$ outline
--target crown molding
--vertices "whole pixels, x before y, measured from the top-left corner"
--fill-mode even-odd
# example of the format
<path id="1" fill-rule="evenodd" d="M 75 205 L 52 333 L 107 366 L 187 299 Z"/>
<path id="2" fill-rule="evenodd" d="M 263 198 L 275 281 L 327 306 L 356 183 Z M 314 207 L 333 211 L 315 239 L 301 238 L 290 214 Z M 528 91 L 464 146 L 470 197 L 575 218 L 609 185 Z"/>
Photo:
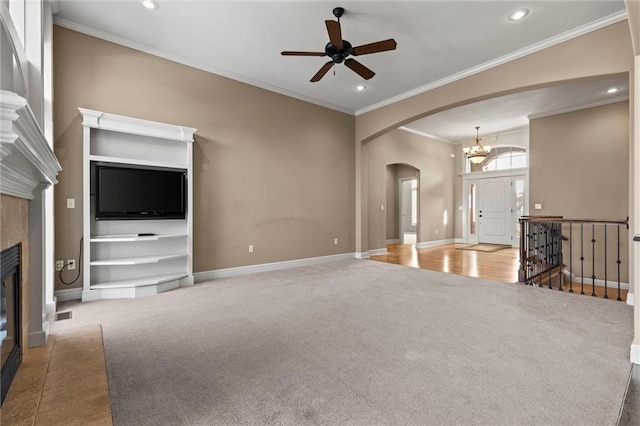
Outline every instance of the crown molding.
<path id="1" fill-rule="evenodd" d="M 529 120 L 532 120 L 561 114 L 583 110 L 611 104 L 624 101 L 629 100 L 629 96 L 625 95 L 620 97 L 612 98 L 596 102 L 590 104 L 571 107 L 564 108 L 550 111 L 543 112 L 527 116 Z"/>
<path id="2" fill-rule="evenodd" d="M 104 40 L 168 60 L 230 79 L 289 97 L 354 116 L 354 111 L 309 97 L 260 81 L 256 80 L 198 61 L 178 55 L 121 37 L 80 24 L 54 16 L 54 24 L 81 33 Z"/>
<path id="3" fill-rule="evenodd" d="M 361 109 L 356 111 L 354 115 L 358 116 L 392 104 L 454 82 L 488 70 L 512 61 L 548 48 L 627 19 L 626 10 L 619 12 L 550 38 L 482 64 L 451 75 L 436 81 Z"/>

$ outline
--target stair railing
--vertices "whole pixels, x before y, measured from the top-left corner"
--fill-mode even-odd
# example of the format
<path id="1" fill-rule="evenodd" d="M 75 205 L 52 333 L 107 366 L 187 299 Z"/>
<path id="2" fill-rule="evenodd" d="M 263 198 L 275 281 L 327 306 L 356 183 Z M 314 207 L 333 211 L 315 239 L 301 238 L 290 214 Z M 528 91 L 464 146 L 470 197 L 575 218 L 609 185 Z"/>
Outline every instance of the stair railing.
<path id="1" fill-rule="evenodd" d="M 628 246 L 628 219 L 619 220 L 566 219 L 561 216 L 524 216 L 519 219 L 520 228 L 520 257 L 519 282 L 531 285 L 544 286 L 562 291 L 566 289 L 571 293 L 578 292 L 585 295 L 585 285 L 591 288 L 591 295 L 596 297 L 596 286 L 604 287 L 604 298 L 609 298 L 609 290 L 612 285 L 617 288 L 617 300 L 621 300 L 622 272 L 621 267 L 624 260 L 620 249 Z M 626 257 L 627 250 L 623 250 Z"/>

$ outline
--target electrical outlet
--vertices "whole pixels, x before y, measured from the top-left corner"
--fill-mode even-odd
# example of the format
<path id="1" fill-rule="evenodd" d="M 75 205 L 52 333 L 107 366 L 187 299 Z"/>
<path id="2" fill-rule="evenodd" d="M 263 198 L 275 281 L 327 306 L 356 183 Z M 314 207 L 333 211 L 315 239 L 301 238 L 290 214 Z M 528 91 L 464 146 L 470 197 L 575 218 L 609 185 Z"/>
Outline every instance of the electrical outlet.
<path id="1" fill-rule="evenodd" d="M 60 271 L 63 269 L 64 265 L 64 261 L 60 260 L 56 260 L 55 265 L 55 271 L 59 272 Z"/>
<path id="2" fill-rule="evenodd" d="M 254 251 L 254 247 L 253 245 L 249 245 L 248 251 L 250 252 L 248 253 L 253 253 Z"/>
<path id="3" fill-rule="evenodd" d="M 67 269 L 70 270 L 74 270 L 76 268 L 76 264 L 75 259 L 72 259 L 67 261 Z"/>
<path id="4" fill-rule="evenodd" d="M 338 238 L 334 238 L 334 245 L 337 245 L 338 243 Z"/>
<path id="5" fill-rule="evenodd" d="M 67 208 L 71 209 L 75 208 L 75 199 L 73 198 L 68 198 L 67 201 Z"/>

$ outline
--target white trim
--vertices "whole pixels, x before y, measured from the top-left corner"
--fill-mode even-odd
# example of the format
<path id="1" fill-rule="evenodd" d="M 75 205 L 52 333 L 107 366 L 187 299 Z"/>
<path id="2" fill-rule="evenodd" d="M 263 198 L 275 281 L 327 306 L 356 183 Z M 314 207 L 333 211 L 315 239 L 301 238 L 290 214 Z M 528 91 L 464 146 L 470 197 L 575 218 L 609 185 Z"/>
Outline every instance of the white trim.
<path id="1" fill-rule="evenodd" d="M 388 252 L 386 246 L 385 248 L 381 248 L 370 250 L 369 251 L 369 255 L 371 256 L 376 255 L 380 255 L 387 254 Z"/>
<path id="2" fill-rule="evenodd" d="M 51 315 L 56 313 L 57 309 L 57 300 L 55 296 L 54 296 L 52 302 L 46 302 L 45 305 L 45 312 L 47 315 Z"/>
<path id="3" fill-rule="evenodd" d="M 113 114 L 82 108 L 77 108 L 83 114 L 83 119 L 82 126 L 87 127 L 150 137 L 180 141 L 190 143 L 194 141 L 193 134 L 198 130 L 193 128 L 146 120 Z"/>
<path id="4" fill-rule="evenodd" d="M 403 126 L 402 126 L 398 128 L 398 129 L 409 133 L 439 141 L 451 144 L 456 144 L 461 142 L 452 141 L 441 137 L 440 137 L 430 134 L 416 130 Z"/>
<path id="5" fill-rule="evenodd" d="M 42 191 L 52 184 L 57 183 L 56 175 L 60 172 L 61 167 L 39 126 L 31 109 L 27 103 L 26 99 L 12 92 L 0 91 L 0 160 L 2 164 L 0 171 L 0 193 L 32 200 L 38 192 Z"/>
<path id="6" fill-rule="evenodd" d="M 634 306 L 635 301 L 634 298 L 634 293 L 629 293 L 631 292 L 627 293 L 626 304 L 632 306 Z"/>
<path id="7" fill-rule="evenodd" d="M 528 119 L 531 120 L 547 117 L 553 116 L 566 113 L 579 111 L 620 102 L 627 100 L 629 100 L 629 95 L 625 95 L 620 97 L 612 98 L 595 102 L 590 104 L 570 107 L 560 109 L 551 111 L 528 115 Z"/>
<path id="8" fill-rule="evenodd" d="M 370 257 L 370 254 L 367 250 L 366 252 L 356 252 L 354 255 L 356 259 L 366 259 Z"/>
<path id="9" fill-rule="evenodd" d="M 464 244 L 465 242 L 463 238 L 455 238 L 454 241 L 454 243 L 459 244 Z"/>
<path id="10" fill-rule="evenodd" d="M 580 285 L 583 279 L 585 284 L 591 285 L 594 280 L 589 277 L 581 277 L 574 275 L 572 280 L 571 278 L 572 283 Z M 617 282 L 608 279 L 607 284 L 607 289 L 617 289 Z M 601 279 L 595 279 L 595 285 L 600 287 L 604 287 L 605 281 Z M 619 287 L 622 289 L 629 290 L 629 283 L 621 282 Z M 570 275 L 568 271 L 565 271 L 565 275 L 566 279 L 570 279 Z"/>
<path id="11" fill-rule="evenodd" d="M 526 56 L 586 34 L 627 19 L 626 9 L 619 12 L 566 32 L 547 39 L 490 61 L 475 67 L 470 68 L 461 72 L 450 75 L 444 78 L 377 103 L 357 110 L 354 115 L 358 116 L 426 92 L 485 71 Z"/>
<path id="12" fill-rule="evenodd" d="M 65 289 L 61 290 L 57 290 L 54 292 L 56 300 L 59 301 L 82 300 L 82 288 L 78 287 L 78 288 Z"/>
<path id="13" fill-rule="evenodd" d="M 194 273 L 194 278 L 196 283 L 216 279 L 264 272 L 281 270 L 327 263 L 337 261 L 350 259 L 354 259 L 354 253 L 344 253 L 342 254 L 332 255 L 278 262 L 228 268 Z"/>
<path id="14" fill-rule="evenodd" d="M 2 2 L 0 5 L 0 24 L 4 30 L 7 36 L 12 55 L 16 58 L 16 68 L 18 72 L 20 87 L 22 90 L 22 94 L 27 94 L 29 90 L 29 63 L 25 46 L 23 46 L 7 6 L 8 2 Z M 13 90 L 18 90 L 15 86 Z"/>
<path id="15" fill-rule="evenodd" d="M 487 171 L 483 171 L 462 173 L 463 180 L 486 179 L 501 177 L 529 177 L 529 168 L 514 168 L 512 169 L 499 170 Z"/>
<path id="16" fill-rule="evenodd" d="M 400 239 L 388 239 L 387 241 L 386 239 L 386 244 L 397 244 L 401 243 Z"/>
<path id="17" fill-rule="evenodd" d="M 640 364 L 640 344 L 632 344 L 630 350 L 630 360 L 631 362 L 636 364 Z"/>
<path id="18" fill-rule="evenodd" d="M 451 238 L 450 239 L 446 239 L 438 240 L 423 242 L 416 243 L 415 246 L 417 248 L 424 248 L 438 246 L 446 244 L 454 243 L 455 239 Z"/>
<path id="19" fill-rule="evenodd" d="M 98 38 L 152 55 L 194 68 L 198 69 L 273 92 L 348 114 L 354 116 L 354 111 L 306 96 L 260 81 L 256 80 L 195 60 L 171 53 L 137 42 L 102 31 L 98 30 L 70 21 L 55 16 L 53 24 Z"/>
<path id="20" fill-rule="evenodd" d="M 32 348 L 46 345 L 47 336 L 47 332 L 43 330 L 40 330 L 35 332 L 29 333 L 29 347 Z"/>

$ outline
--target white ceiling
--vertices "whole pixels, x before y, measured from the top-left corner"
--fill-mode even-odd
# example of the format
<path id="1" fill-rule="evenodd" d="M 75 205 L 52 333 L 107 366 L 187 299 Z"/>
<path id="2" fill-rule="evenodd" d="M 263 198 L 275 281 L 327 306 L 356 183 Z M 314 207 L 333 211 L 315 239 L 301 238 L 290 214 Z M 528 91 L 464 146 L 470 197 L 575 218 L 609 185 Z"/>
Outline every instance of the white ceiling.
<path id="1" fill-rule="evenodd" d="M 176 1 L 156 0 L 160 7 L 156 10 L 144 9 L 139 1 L 87 0 L 60 0 L 55 22 L 60 25 L 245 82 L 349 113 L 358 114 L 407 96 L 520 56 L 625 18 L 624 0 L 581 1 L 577 0 L 550 1 L 530 0 L 496 1 L 219 1 Z M 532 92 L 530 97 L 521 94 L 507 98 L 508 104 L 489 103 L 457 110 L 441 117 L 436 129 L 433 120 L 416 125 L 422 131 L 450 140 L 465 138 L 482 117 L 480 113 L 489 106 L 494 113 L 487 117 L 487 127 L 518 126 L 523 117 L 505 117 L 519 105 L 521 113 L 531 114 L 564 107 L 557 97 L 580 98 L 569 88 L 554 97 L 551 89 Z M 324 20 L 333 18 L 332 8 L 341 5 L 346 11 L 341 20 L 343 37 L 355 46 L 394 37 L 398 44 L 397 50 L 358 57 L 359 61 L 377 73 L 373 79 L 365 81 L 343 65 L 338 65 L 317 84 L 308 81 L 326 61 L 327 57 L 282 57 L 281 50 L 322 51 L 328 40 Z M 522 6 L 530 9 L 529 15 L 520 22 L 509 22 L 507 15 Z M 355 92 L 354 87 L 362 82 L 368 86 L 364 92 Z M 587 96 L 586 103 L 598 102 L 593 97 Z M 576 90 L 585 91 L 587 86 L 574 86 Z M 499 107 L 502 124 L 496 118 Z M 446 121 L 455 120 L 458 127 Z"/>

